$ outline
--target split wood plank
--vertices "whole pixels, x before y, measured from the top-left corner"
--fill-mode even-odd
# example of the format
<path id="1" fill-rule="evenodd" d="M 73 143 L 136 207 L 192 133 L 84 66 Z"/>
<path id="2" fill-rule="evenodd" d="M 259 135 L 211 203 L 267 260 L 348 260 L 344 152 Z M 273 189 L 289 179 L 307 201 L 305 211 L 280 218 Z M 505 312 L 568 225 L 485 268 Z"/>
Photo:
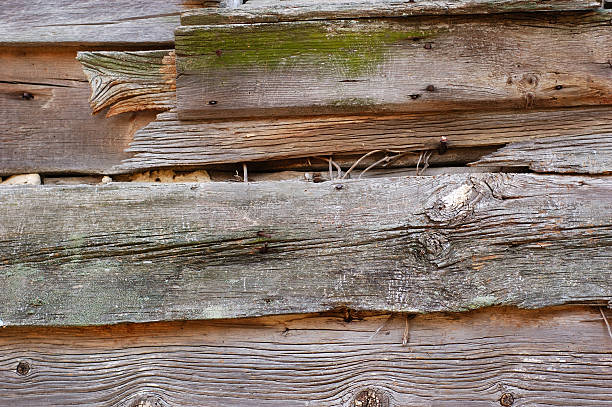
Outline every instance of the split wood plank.
<path id="1" fill-rule="evenodd" d="M 94 114 L 108 108 L 106 118 L 125 112 L 145 110 L 167 110 L 176 107 L 176 70 L 174 50 L 156 50 L 152 51 L 99 51 L 79 52 L 76 57 L 81 63 L 92 89 L 90 103 Z"/>
<path id="2" fill-rule="evenodd" d="M 325 311 L 337 308 L 409 312 L 460 311 L 500 304 L 531 308 L 571 303 L 606 303 L 612 299 L 612 179 L 604 177 L 551 176 L 524 174 L 462 174 L 443 176 L 350 181 L 317 184 L 302 182 L 171 184 L 112 184 L 101 186 L 2 187 L 0 193 L 4 219 L 0 226 L 0 296 L 0 317 L 5 325 L 86 325 L 163 320 L 226 318 Z"/>
<path id="3" fill-rule="evenodd" d="M 180 12 L 192 8 L 207 6 L 215 6 L 219 2 L 212 0 L 115 0 L 111 1 L 101 0 L 31 0 L 27 1 L 17 0 L 4 0 L 0 12 L 0 45 L 34 45 L 38 44 L 89 45 L 114 45 L 118 46 L 135 45 L 172 44 L 174 40 L 173 30 L 180 25 Z"/>
<path id="4" fill-rule="evenodd" d="M 150 112 L 131 113 L 114 118 L 94 117 L 88 104 L 90 89 L 80 64 L 76 59 L 76 49 L 66 47 L 53 49 L 17 47 L 0 49 L 0 109 L 2 116 L 0 123 L 0 176 L 21 173 L 105 173 L 130 155 L 124 151 L 132 139 L 134 132 L 155 118 L 155 114 Z"/>
<path id="5" fill-rule="evenodd" d="M 532 171 L 539 172 L 571 173 L 604 174 L 612 173 L 612 133 L 567 137 L 551 137 L 512 143 L 504 148 L 483 157 L 471 165 L 515 167 L 529 167 Z"/>
<path id="6" fill-rule="evenodd" d="M 354 316 L 345 319 L 338 315 L 299 315 L 256 319 L 120 325 L 88 328 L 5 328 L 0 331 L 0 380 L 4 405 L 39 406 L 87 405 L 92 406 L 301 406 L 305 405 L 355 407 L 354 398 L 365 389 L 375 389 L 388 399 L 387 407 L 470 406 L 499 406 L 502 397 L 514 399 L 513 406 L 545 406 L 602 407 L 612 399 L 612 343 L 598 309 L 575 306 L 537 311 L 496 308 L 460 315 L 418 315 L 408 321 L 409 346 L 402 346 L 406 324 L 405 315 Z M 22 374 L 15 373 L 20 363 Z"/>
<path id="7" fill-rule="evenodd" d="M 400 17 L 420 15 L 475 14 L 502 13 L 526 11 L 559 11 L 596 9 L 601 7 L 601 2 L 590 0 L 558 0 L 534 2 L 527 0 L 487 0 L 469 1 L 465 0 L 455 1 L 449 0 L 436 2 L 429 0 L 415 2 L 411 0 L 300 0 L 285 1 L 273 0 L 250 0 L 232 9 L 219 8 L 215 10 L 187 10 L 181 14 L 181 25 L 200 25 L 242 23 L 262 23 L 324 19 L 368 18 L 385 17 Z"/>
<path id="8" fill-rule="evenodd" d="M 604 105 L 612 102 L 612 76 L 610 46 L 612 39 L 609 15 L 605 13 L 531 13 L 472 17 L 458 16 L 415 19 L 380 19 L 196 26 L 182 26 L 176 30 L 178 115 L 182 119 L 215 118 L 381 112 L 413 112 L 505 108 L 523 109 L 587 105 Z"/>
<path id="9" fill-rule="evenodd" d="M 446 137 L 449 153 L 456 149 L 495 146 L 542 137 L 590 137 L 595 144 L 599 139 L 598 134 L 612 133 L 612 108 L 593 108 L 492 112 L 453 112 L 442 115 L 433 113 L 425 114 L 377 115 L 332 117 L 312 117 L 231 121 L 227 122 L 207 121 L 181 121 L 173 111 L 159 114 L 156 120 L 136 132 L 128 150 L 134 155 L 113 170 L 121 172 L 168 166 L 189 166 L 271 160 L 332 154 L 363 153 L 375 150 L 415 151 L 438 150 L 442 136 Z M 436 159 L 444 158 L 436 155 Z"/>

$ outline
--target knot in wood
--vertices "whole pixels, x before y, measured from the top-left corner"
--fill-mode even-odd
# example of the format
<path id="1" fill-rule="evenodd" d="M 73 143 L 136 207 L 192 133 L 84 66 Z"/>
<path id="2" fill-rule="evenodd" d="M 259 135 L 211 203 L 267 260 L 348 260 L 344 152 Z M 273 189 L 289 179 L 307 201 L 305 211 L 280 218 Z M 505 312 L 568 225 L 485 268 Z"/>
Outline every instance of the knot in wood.
<path id="1" fill-rule="evenodd" d="M 352 407 L 390 407 L 389 398 L 383 391 L 376 389 L 367 389 L 358 393 L 353 402 Z"/>
<path id="2" fill-rule="evenodd" d="M 29 362 L 25 361 L 19 361 L 16 368 L 16 373 L 22 376 L 24 376 L 28 374 L 30 372 L 31 368 Z"/>
<path id="3" fill-rule="evenodd" d="M 514 396 L 510 393 L 505 393 L 501 396 L 500 400 L 500 404 L 505 407 L 509 407 L 513 405 L 514 401 Z"/>
<path id="4" fill-rule="evenodd" d="M 138 395 L 132 402 L 128 404 L 131 407 L 167 407 L 167 403 L 164 402 L 159 396 L 155 395 Z"/>
<path id="5" fill-rule="evenodd" d="M 435 201 L 425 213 L 431 221 L 447 224 L 457 224 L 472 215 L 474 207 L 480 200 L 483 195 L 483 189 L 473 182 L 458 185 L 456 184 L 442 190 L 434 197 Z"/>
<path id="6" fill-rule="evenodd" d="M 418 241 L 421 245 L 423 249 L 422 255 L 431 262 L 445 257 L 449 251 L 450 247 L 450 244 L 447 238 L 443 235 L 439 233 L 427 231 L 419 235 Z"/>

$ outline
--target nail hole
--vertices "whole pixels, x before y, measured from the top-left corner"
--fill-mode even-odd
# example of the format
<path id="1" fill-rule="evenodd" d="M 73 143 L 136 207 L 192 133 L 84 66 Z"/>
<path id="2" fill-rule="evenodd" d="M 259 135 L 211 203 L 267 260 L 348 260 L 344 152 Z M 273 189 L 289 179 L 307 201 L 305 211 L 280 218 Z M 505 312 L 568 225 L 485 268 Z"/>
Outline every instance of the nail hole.
<path id="1" fill-rule="evenodd" d="M 410 95 L 409 95 L 412 100 L 415 100 L 419 98 L 420 96 L 420 94 L 412 94 Z"/>
<path id="2" fill-rule="evenodd" d="M 211 100 L 207 103 L 210 105 L 216 105 L 218 102 L 215 100 Z"/>
<path id="3" fill-rule="evenodd" d="M 556 85 L 555 88 L 556 90 L 560 90 L 564 88 L 563 87 L 562 85 Z"/>
<path id="4" fill-rule="evenodd" d="M 434 92 L 436 89 L 434 85 L 429 85 L 424 89 L 429 92 Z"/>
<path id="5" fill-rule="evenodd" d="M 335 184 L 335 189 L 338 190 L 342 190 L 344 186 L 342 185 L 344 184 L 337 184 L 336 186 Z"/>
<path id="6" fill-rule="evenodd" d="M 16 373 L 22 376 L 23 376 L 27 375 L 30 371 L 30 364 L 26 361 L 20 361 L 17 365 L 16 369 Z"/>
<path id="7" fill-rule="evenodd" d="M 215 53 L 219 58 L 222 54 L 222 50 L 218 49 L 215 51 Z"/>
<path id="8" fill-rule="evenodd" d="M 433 44 L 430 42 L 428 42 L 424 44 L 424 49 L 430 50 L 431 48 L 432 50 Z"/>
<path id="9" fill-rule="evenodd" d="M 21 96 L 22 99 L 25 100 L 30 100 L 34 99 L 34 95 L 28 92 L 23 92 Z"/>

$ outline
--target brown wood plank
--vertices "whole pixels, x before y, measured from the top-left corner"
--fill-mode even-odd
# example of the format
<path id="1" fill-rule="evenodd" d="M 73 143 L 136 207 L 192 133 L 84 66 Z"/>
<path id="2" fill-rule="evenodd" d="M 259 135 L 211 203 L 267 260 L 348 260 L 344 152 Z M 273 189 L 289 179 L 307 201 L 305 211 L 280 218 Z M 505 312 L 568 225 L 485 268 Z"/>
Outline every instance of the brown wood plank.
<path id="1" fill-rule="evenodd" d="M 115 0 L 111 1 L 99 0 L 31 0 L 27 1 L 17 0 L 3 0 L 0 10 L 0 45 L 33 45 L 37 44 L 90 45 L 145 45 L 172 44 L 174 40 L 173 30 L 180 25 L 180 12 L 192 8 L 214 5 L 218 3 L 206 0 Z"/>
<path id="2" fill-rule="evenodd" d="M 551 14 L 532 13 L 470 17 L 455 16 L 415 19 L 381 19 L 197 26 L 182 26 L 176 32 L 178 113 L 181 119 L 216 118 L 378 112 L 411 112 L 506 108 L 524 109 L 586 105 L 603 105 L 611 103 L 612 85 L 609 45 L 612 40 L 608 13 Z"/>
<path id="3" fill-rule="evenodd" d="M 612 173 L 612 133 L 594 134 L 575 137 L 552 137 L 513 143 L 495 152 L 483 157 L 471 165 L 480 165 L 485 166 L 496 165 L 508 167 L 529 167 L 532 171 L 541 172 L 571 173 L 604 174 Z"/>
<path id="4" fill-rule="evenodd" d="M 167 110 L 176 107 L 176 70 L 174 50 L 156 50 L 154 51 L 97 51 L 79 52 L 76 57 L 81 63 L 92 89 L 90 104 L 95 114 L 107 108 L 106 118 L 125 112 L 147 110 Z"/>
<path id="5" fill-rule="evenodd" d="M 149 112 L 131 113 L 107 119 L 102 116 L 92 116 L 88 102 L 90 91 L 87 80 L 79 63 L 76 59 L 76 48 L 0 48 L 0 109 L 2 116 L 0 123 L 0 175 L 9 175 L 17 173 L 105 173 L 131 155 L 124 152 L 132 138 L 133 133 L 153 119 L 156 114 Z"/>
<path id="6" fill-rule="evenodd" d="M 612 299 L 612 217 L 612 179 L 603 177 L 548 176 L 524 174 L 460 174 L 454 175 L 319 183 L 291 182 L 175 184 L 112 184 L 101 186 L 0 187 L 0 204 L 4 211 L 0 230 L 0 287 L 0 317 L 5 325 L 87 325 L 134 321 L 241 317 L 271 314 L 317 312 L 342 307 L 360 310 L 423 312 L 468 310 L 497 304 L 538 307 L 580 302 L 606 303 Z"/>
<path id="7" fill-rule="evenodd" d="M 364 153 L 374 150 L 391 150 L 404 151 L 439 150 L 442 135 L 447 138 L 448 154 L 457 150 L 487 146 L 500 146 L 507 143 L 543 137 L 571 137 L 612 132 L 612 110 L 608 108 L 582 108 L 575 109 L 541 110 L 494 112 L 459 112 L 440 114 L 372 115 L 360 116 L 287 118 L 280 119 L 240 120 L 227 122 L 195 121 L 181 121 L 173 111 L 160 114 L 155 121 L 136 132 L 128 151 L 135 154 L 113 170 L 120 172 L 167 166 L 193 166 L 224 163 L 236 163 L 333 154 Z M 435 152 L 434 160 L 445 160 Z M 417 161 L 411 160 L 410 167 Z"/>
<path id="8" fill-rule="evenodd" d="M 290 1 L 268 0 L 249 0 L 235 9 L 197 10 L 187 10 L 181 14 L 181 25 L 200 25 L 238 23 L 253 23 L 329 19 L 365 18 L 386 17 L 401 17 L 419 15 L 428 15 L 505 13 L 523 11 L 550 11 L 595 9 L 601 7 L 601 2 L 589 0 L 557 0 L 538 2 L 519 0 L 440 1 L 382 0 L 294 0 Z"/>
<path id="9" fill-rule="evenodd" d="M 389 399 L 388 407 L 411 406 L 500 406 L 500 399 L 514 399 L 513 407 L 570 406 L 608 406 L 612 397 L 612 343 L 597 308 L 569 307 L 535 311 L 495 308 L 461 315 L 451 314 L 420 315 L 408 320 L 408 346 L 402 346 L 406 324 L 405 315 L 387 316 L 298 315 L 256 319 L 119 325 L 89 328 L 5 328 L 0 330 L 0 379 L 3 405 L 36 406 L 86 405 L 91 406 L 330 406 L 355 407 L 355 396 L 367 389 L 376 389 Z"/>

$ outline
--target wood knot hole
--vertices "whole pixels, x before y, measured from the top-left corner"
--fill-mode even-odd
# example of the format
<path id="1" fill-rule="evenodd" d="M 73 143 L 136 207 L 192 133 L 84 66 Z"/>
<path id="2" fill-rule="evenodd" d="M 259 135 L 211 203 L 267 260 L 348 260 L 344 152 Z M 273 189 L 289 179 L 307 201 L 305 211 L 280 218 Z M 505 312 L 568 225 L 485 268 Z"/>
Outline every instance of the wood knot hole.
<path id="1" fill-rule="evenodd" d="M 514 396 L 510 393 L 505 393 L 501 396 L 500 400 L 500 404 L 505 407 L 508 407 L 513 405 L 514 401 Z"/>
<path id="2" fill-rule="evenodd" d="M 26 361 L 19 361 L 16 368 L 16 373 L 22 376 L 23 376 L 27 375 L 30 371 L 31 369 L 30 364 Z"/>
<path id="3" fill-rule="evenodd" d="M 390 407 L 389 401 L 389 397 L 382 391 L 377 389 L 367 389 L 358 393 L 354 400 L 352 407 Z"/>

